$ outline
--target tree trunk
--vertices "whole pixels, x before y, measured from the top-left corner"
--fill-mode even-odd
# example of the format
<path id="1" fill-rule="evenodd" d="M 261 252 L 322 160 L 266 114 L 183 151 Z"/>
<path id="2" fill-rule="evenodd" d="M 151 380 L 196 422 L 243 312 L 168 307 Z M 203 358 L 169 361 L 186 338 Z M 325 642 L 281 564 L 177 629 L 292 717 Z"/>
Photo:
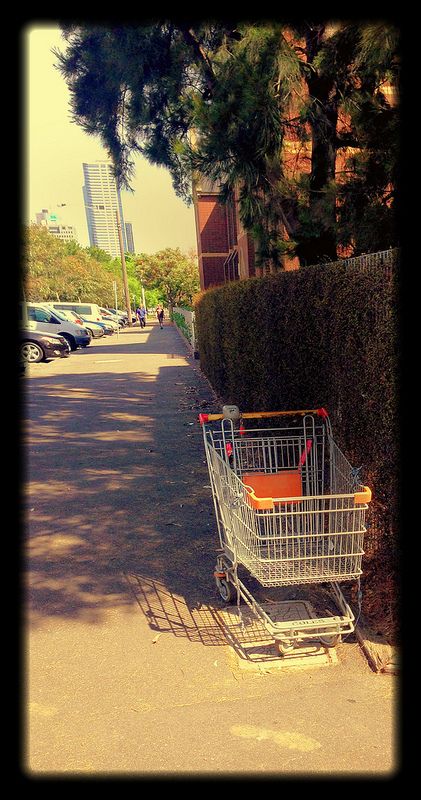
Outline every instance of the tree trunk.
<path id="1" fill-rule="evenodd" d="M 328 191 L 330 182 L 335 180 L 337 127 L 338 117 L 338 97 L 334 80 L 321 76 L 317 70 L 310 70 L 306 81 L 312 104 L 311 121 L 312 145 L 309 206 L 310 218 L 317 231 L 313 237 L 301 238 L 297 253 L 301 264 L 309 264 L 337 258 L 335 226 L 336 220 L 336 205 L 335 196 Z M 306 38 L 308 61 L 311 64 L 323 45 L 324 26 L 320 25 L 310 29 Z"/>

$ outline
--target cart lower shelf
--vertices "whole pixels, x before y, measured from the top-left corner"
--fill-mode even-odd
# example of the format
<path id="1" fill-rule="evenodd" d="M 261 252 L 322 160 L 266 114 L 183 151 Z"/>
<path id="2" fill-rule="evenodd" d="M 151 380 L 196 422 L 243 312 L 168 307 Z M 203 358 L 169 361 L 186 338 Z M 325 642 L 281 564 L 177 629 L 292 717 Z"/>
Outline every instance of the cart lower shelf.
<path id="1" fill-rule="evenodd" d="M 328 647 L 333 647 L 339 642 L 341 635 L 353 633 L 355 617 L 340 588 L 338 582 L 334 581 L 327 582 L 336 605 L 341 613 L 327 617 L 304 617 L 293 620 L 280 617 L 276 612 L 276 603 L 270 613 L 262 607 L 242 580 L 238 577 L 238 573 L 234 566 L 224 555 L 219 555 L 217 561 L 214 572 L 217 587 L 221 597 L 226 603 L 234 602 L 239 598 L 243 599 L 263 625 L 278 647 L 281 654 L 287 654 L 296 646 L 308 640 L 317 640 Z"/>

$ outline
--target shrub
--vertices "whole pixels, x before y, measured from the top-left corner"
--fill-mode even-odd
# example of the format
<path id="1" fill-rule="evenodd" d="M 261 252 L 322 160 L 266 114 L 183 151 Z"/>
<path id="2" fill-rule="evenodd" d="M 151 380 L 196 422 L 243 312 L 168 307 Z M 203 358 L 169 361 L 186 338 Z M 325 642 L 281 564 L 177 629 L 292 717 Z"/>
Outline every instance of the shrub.
<path id="1" fill-rule="evenodd" d="M 208 290 L 196 300 L 195 315 L 201 367 L 219 396 L 226 402 L 237 404 L 242 411 L 275 410 L 326 407 L 330 415 L 335 440 L 355 467 L 361 468 L 361 478 L 374 491 L 368 518 L 366 556 L 363 563 L 363 610 L 369 623 L 381 628 L 392 640 L 397 638 L 398 511 L 399 497 L 398 466 L 398 300 L 395 281 L 386 279 L 383 273 L 371 274 L 339 264 L 316 266 L 257 279 L 251 279 Z M 389 599 L 387 609 L 376 590 L 377 585 Z"/>
<path id="2" fill-rule="evenodd" d="M 191 331 L 186 322 L 183 315 L 179 312 L 173 311 L 171 315 L 173 321 L 180 330 L 185 338 L 191 343 L 192 336 Z"/>

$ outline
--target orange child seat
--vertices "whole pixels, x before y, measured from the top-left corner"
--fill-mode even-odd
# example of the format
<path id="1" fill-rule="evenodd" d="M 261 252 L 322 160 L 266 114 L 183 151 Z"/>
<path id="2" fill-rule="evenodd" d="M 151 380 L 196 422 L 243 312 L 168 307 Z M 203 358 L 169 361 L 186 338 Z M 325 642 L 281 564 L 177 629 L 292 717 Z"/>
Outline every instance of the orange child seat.
<path id="1" fill-rule="evenodd" d="M 250 504 L 254 509 L 264 510 L 274 508 L 274 499 L 279 498 L 278 502 L 286 503 L 289 502 L 293 503 L 299 501 L 284 499 L 290 497 L 294 498 L 303 497 L 301 473 L 297 470 L 282 470 L 281 472 L 275 473 L 251 473 L 243 474 L 242 480 L 247 490 L 247 497 Z"/>

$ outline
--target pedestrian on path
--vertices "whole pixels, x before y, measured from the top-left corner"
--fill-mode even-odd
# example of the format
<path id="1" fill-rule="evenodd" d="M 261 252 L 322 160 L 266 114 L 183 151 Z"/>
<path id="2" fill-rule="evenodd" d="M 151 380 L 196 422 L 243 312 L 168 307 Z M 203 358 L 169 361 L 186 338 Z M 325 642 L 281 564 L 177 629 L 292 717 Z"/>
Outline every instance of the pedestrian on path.
<path id="1" fill-rule="evenodd" d="M 144 306 L 143 305 L 139 308 L 138 308 L 136 313 L 138 317 L 140 326 L 142 328 L 144 328 L 146 324 L 146 310 Z"/>
<path id="2" fill-rule="evenodd" d="M 161 329 L 163 328 L 164 312 L 164 311 L 163 307 L 159 304 L 156 309 L 156 315 Z"/>

